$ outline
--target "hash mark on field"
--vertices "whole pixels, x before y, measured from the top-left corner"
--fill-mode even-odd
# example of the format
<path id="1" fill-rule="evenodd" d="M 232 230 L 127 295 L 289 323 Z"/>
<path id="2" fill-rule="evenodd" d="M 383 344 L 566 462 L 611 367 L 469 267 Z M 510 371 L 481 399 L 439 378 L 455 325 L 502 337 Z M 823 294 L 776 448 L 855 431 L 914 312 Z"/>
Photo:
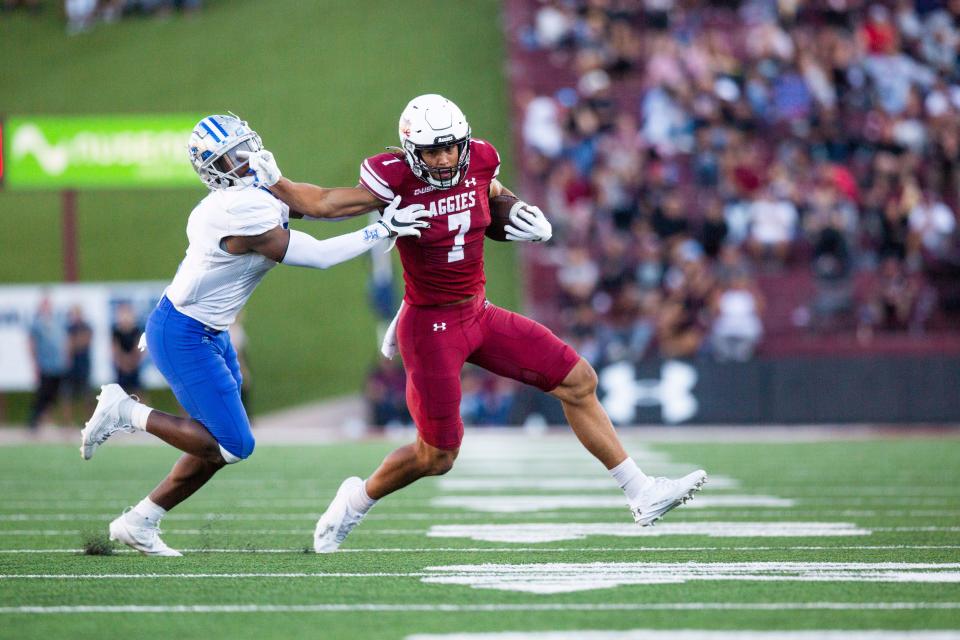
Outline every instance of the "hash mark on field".
<path id="1" fill-rule="evenodd" d="M 24 606 L 0 607 L 0 614 L 78 614 L 101 613 L 267 613 L 286 612 L 293 613 L 316 612 L 492 612 L 637 611 L 689 611 L 712 610 L 753 611 L 819 610 L 859 611 L 864 610 L 960 610 L 960 602 L 773 602 L 751 603 L 721 602 L 686 602 L 682 603 L 610 603 L 504 604 L 389 604 L 369 603 L 347 604 L 272 605 L 252 604 L 210 605 L 126 605 Z"/>

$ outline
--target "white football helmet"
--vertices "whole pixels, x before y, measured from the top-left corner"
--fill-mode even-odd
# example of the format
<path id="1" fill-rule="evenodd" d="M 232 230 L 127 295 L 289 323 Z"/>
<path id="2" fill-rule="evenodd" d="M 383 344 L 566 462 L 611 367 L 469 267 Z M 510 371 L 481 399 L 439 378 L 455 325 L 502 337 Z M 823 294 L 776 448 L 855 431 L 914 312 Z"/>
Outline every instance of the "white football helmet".
<path id="1" fill-rule="evenodd" d="M 200 120 L 194 128 L 190 136 L 187 148 L 191 163 L 203 182 L 211 189 L 222 189 L 233 186 L 253 184 L 255 176 L 249 175 L 247 161 L 237 157 L 237 151 L 257 152 L 263 148 L 259 135 L 248 126 L 246 122 L 231 113 L 230 115 L 210 115 Z"/>
<path id="2" fill-rule="evenodd" d="M 399 123 L 399 134 L 406 161 L 412 171 L 418 178 L 439 189 L 448 189 L 458 184 L 468 168 L 471 130 L 464 114 L 454 103 L 437 94 L 425 94 L 412 99 L 403 111 Z M 423 160 L 420 152 L 425 149 L 445 147 L 456 144 L 460 152 L 457 166 L 439 171 L 435 169 L 431 170 Z"/>

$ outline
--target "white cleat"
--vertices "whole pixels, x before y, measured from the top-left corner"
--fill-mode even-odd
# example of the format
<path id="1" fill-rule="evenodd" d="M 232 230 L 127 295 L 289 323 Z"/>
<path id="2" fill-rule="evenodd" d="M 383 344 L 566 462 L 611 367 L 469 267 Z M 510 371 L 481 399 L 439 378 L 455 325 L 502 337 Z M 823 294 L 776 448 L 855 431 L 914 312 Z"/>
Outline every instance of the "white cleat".
<path id="1" fill-rule="evenodd" d="M 104 442 L 116 431 L 134 432 L 135 428 L 124 419 L 120 414 L 119 408 L 122 401 L 130 397 L 118 384 L 110 384 L 101 386 L 101 393 L 97 396 L 98 404 L 92 416 L 86 423 L 81 432 L 82 442 L 80 449 L 81 455 L 84 460 L 90 460 L 98 446 Z"/>
<path id="2" fill-rule="evenodd" d="M 695 492 L 700 490 L 707 480 L 707 473 L 701 469 L 675 480 L 664 477 L 651 478 L 643 490 L 634 501 L 630 501 L 630 508 L 636 522 L 642 526 L 652 525 L 672 509 L 692 499 Z"/>
<path id="3" fill-rule="evenodd" d="M 314 533 L 314 549 L 316 553 L 331 553 L 336 551 L 350 532 L 365 517 L 348 506 L 348 498 L 350 494 L 360 489 L 363 485 L 363 480 L 358 477 L 350 477 L 343 481 L 330 505 L 318 521 Z"/>
<path id="4" fill-rule="evenodd" d="M 110 540 L 121 542 L 147 556 L 170 557 L 181 557 L 181 553 L 167 546 L 160 537 L 161 532 L 158 526 L 146 524 L 136 524 L 128 519 L 129 510 L 111 522 L 109 528 Z"/>

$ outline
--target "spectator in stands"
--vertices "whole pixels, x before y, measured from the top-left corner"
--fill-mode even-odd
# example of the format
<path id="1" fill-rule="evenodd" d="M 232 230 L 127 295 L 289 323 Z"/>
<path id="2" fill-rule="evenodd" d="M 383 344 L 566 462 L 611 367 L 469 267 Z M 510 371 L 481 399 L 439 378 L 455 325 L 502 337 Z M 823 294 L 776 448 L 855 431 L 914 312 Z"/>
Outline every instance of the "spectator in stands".
<path id="1" fill-rule="evenodd" d="M 115 319 L 112 329 L 112 358 L 115 371 L 116 382 L 128 393 L 135 394 L 142 389 L 140 369 L 143 354 L 138 348 L 138 344 L 143 331 L 137 320 L 134 310 L 131 304 L 127 302 L 120 302 L 115 309 Z"/>
<path id="2" fill-rule="evenodd" d="M 37 429 L 50 407 L 56 404 L 63 379 L 69 368 L 68 339 L 66 325 L 54 309 L 53 304 L 48 294 L 43 294 L 38 306 L 36 314 L 29 331 L 31 352 L 34 363 L 37 385 L 28 420 L 28 426 L 33 430 Z"/>
<path id="3" fill-rule="evenodd" d="M 176 9 L 187 15 L 194 13 L 202 7 L 202 0 L 64 0 L 64 10 L 67 20 L 67 34 L 74 35 L 88 31 L 100 20 L 109 23 L 115 22 L 124 16 L 131 15 L 156 16 L 162 18 L 170 16 Z M 37 11 L 41 5 L 40 0 L 4 0 L 4 8 L 20 4 Z"/>
<path id="4" fill-rule="evenodd" d="M 917 274 L 912 275 L 908 274 L 902 261 L 892 256 L 885 258 L 879 271 L 878 277 L 861 308 L 857 336 L 860 343 L 869 343 L 873 338 L 875 331 L 909 331 L 915 334 L 923 332 L 933 307 L 933 293 L 922 282 Z"/>
<path id="5" fill-rule="evenodd" d="M 228 330 L 230 341 L 236 353 L 242 379 L 240 391 L 241 401 L 247 412 L 252 426 L 253 426 L 252 394 L 252 374 L 249 363 L 248 350 L 248 344 L 249 338 L 244 326 L 245 309 L 240 311 L 235 320 Z"/>
<path id="6" fill-rule="evenodd" d="M 367 403 L 371 424 L 376 427 L 399 426 L 405 426 L 411 424 L 411 419 L 406 406 L 405 395 L 405 374 L 400 359 L 390 360 L 378 357 L 372 369 L 368 374 L 365 390 L 365 398 Z"/>
<path id="7" fill-rule="evenodd" d="M 81 305 L 73 305 L 69 312 L 67 327 L 69 360 L 69 367 L 64 380 L 67 390 L 69 400 L 66 405 L 67 423 L 73 423 L 75 412 L 79 408 L 79 415 L 89 415 L 94 410 L 89 395 L 90 385 L 92 328 L 86 320 Z"/>
<path id="8" fill-rule="evenodd" d="M 671 253 L 671 265 L 665 277 L 667 293 L 657 320 L 657 339 L 661 355 L 667 358 L 692 358 L 700 352 L 709 324 L 709 305 L 715 293 L 715 280 L 702 255 L 702 250 L 695 241 L 688 240 L 676 245 Z"/>
<path id="9" fill-rule="evenodd" d="M 954 248 L 954 233 L 956 229 L 956 220 L 954 212 L 940 199 L 934 194 L 928 190 L 924 190 L 918 201 L 909 213 L 910 241 L 911 247 L 916 251 L 921 251 L 931 260 L 944 259 L 952 253 Z"/>
<path id="10" fill-rule="evenodd" d="M 698 236 L 698 240 L 708 258 L 712 260 L 717 259 L 728 235 L 729 228 L 725 219 L 722 203 L 719 199 L 713 198 L 708 202 Z"/>
<path id="11" fill-rule="evenodd" d="M 772 262 L 777 265 L 784 265 L 788 259 L 797 229 L 799 216 L 795 205 L 790 201 L 776 194 L 769 187 L 750 206 L 750 232 L 748 243 L 750 249 L 756 259 L 765 263 Z"/>
<path id="12" fill-rule="evenodd" d="M 2 4 L 0 4 L 0 8 L 4 11 L 11 11 L 19 9 L 23 9 L 30 13 L 35 15 L 40 13 L 43 9 L 43 0 L 3 0 Z"/>
<path id="13" fill-rule="evenodd" d="M 463 370 L 462 383 L 461 411 L 465 424 L 476 426 L 501 426 L 509 424 L 511 410 L 513 406 L 515 387 L 513 381 L 494 376 L 475 366 L 469 365 Z"/>
<path id="14" fill-rule="evenodd" d="M 97 0 L 66 0 L 65 5 L 65 11 L 67 19 L 67 34 L 73 35 L 88 31 L 96 22 Z"/>
<path id="15" fill-rule="evenodd" d="M 751 359 L 763 333 L 762 323 L 760 318 L 763 307 L 763 298 L 756 286 L 745 273 L 741 272 L 732 277 L 726 284 L 712 302 L 713 323 L 710 332 L 710 342 L 713 355 L 719 361 L 734 361 L 743 362 Z"/>

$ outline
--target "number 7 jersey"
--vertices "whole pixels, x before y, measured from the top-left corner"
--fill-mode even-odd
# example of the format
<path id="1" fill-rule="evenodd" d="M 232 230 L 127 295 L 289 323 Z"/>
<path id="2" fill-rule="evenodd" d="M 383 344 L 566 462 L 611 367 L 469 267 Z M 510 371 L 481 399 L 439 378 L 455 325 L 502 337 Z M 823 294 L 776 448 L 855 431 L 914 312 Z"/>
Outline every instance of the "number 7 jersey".
<path id="1" fill-rule="evenodd" d="M 437 215 L 429 219 L 430 229 L 421 229 L 421 238 L 403 237 L 396 241 L 404 271 L 406 304 L 425 306 L 449 304 L 483 293 L 485 281 L 483 254 L 485 228 L 490 224 L 489 197 L 490 184 L 499 173 L 500 159 L 495 147 L 483 140 L 471 139 L 470 144 L 470 157 L 466 172 L 454 188 L 437 189 L 414 175 L 401 154 L 385 153 L 367 158 L 360 167 L 360 184 L 385 203 L 389 203 L 397 195 L 401 196 L 400 205 L 421 204 Z"/>

